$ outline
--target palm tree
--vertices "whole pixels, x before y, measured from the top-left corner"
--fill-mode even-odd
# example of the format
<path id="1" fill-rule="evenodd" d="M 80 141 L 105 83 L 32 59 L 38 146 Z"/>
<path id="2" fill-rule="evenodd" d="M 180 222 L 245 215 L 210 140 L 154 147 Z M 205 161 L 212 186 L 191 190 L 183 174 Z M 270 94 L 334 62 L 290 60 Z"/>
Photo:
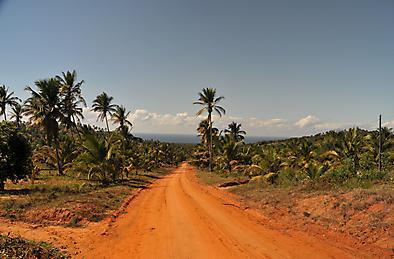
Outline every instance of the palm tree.
<path id="1" fill-rule="evenodd" d="M 223 143 L 221 149 L 226 165 L 226 166 L 230 174 L 232 171 L 233 165 L 237 164 L 239 149 L 240 142 L 234 141 L 236 140 L 229 135 L 226 135 L 223 140 Z"/>
<path id="2" fill-rule="evenodd" d="M 20 126 L 22 119 L 23 110 L 23 106 L 21 104 L 17 103 L 12 107 L 11 114 L 11 119 L 14 119 L 17 126 L 18 127 Z"/>
<path id="3" fill-rule="evenodd" d="M 80 155 L 78 159 L 82 169 L 88 168 L 88 178 L 89 180 L 96 176 L 104 183 L 107 183 L 110 172 L 112 175 L 116 169 L 113 162 L 114 151 L 114 147 L 112 144 L 111 139 L 106 140 L 95 135 L 85 135 L 85 141 L 83 144 L 84 152 Z"/>
<path id="4" fill-rule="evenodd" d="M 201 144 L 205 146 L 208 146 L 209 142 L 209 124 L 207 119 L 204 119 L 199 123 L 199 127 L 197 128 L 198 136 L 199 136 L 201 140 Z M 215 136 L 217 137 L 215 138 L 219 138 L 219 131 L 217 128 L 213 127 L 212 130 L 212 135 Z"/>
<path id="5" fill-rule="evenodd" d="M 215 112 L 220 116 L 225 113 L 225 109 L 217 104 L 225 97 L 222 96 L 216 97 L 216 89 L 212 88 L 204 88 L 199 94 L 199 100 L 193 103 L 204 106 L 197 113 L 197 117 L 205 112 L 209 113 L 207 118 L 209 126 L 209 147 L 210 159 L 209 168 L 211 172 L 212 170 L 212 155 L 213 157 L 212 150 L 213 145 L 212 134 L 212 123 L 213 125 L 212 118 L 212 113 Z"/>
<path id="6" fill-rule="evenodd" d="M 128 117 L 130 113 L 130 111 L 126 111 L 126 108 L 122 105 L 120 106 L 116 106 L 116 110 L 115 111 L 112 115 L 112 119 L 115 124 L 119 124 L 119 127 L 116 129 L 120 131 L 126 143 L 128 143 L 128 139 L 131 134 L 130 135 L 129 129 L 132 129 L 133 125 L 132 124 L 128 119 Z"/>
<path id="7" fill-rule="evenodd" d="M 342 146 L 342 150 L 339 150 L 342 157 L 346 158 L 351 160 L 352 164 L 352 170 L 354 174 L 359 169 L 360 161 L 360 156 L 363 150 L 364 146 L 363 137 L 358 128 L 350 128 L 342 134 L 341 142 Z"/>
<path id="8" fill-rule="evenodd" d="M 365 137 L 367 144 L 366 148 L 370 153 L 373 157 L 374 163 L 375 163 L 377 168 L 379 168 L 379 146 L 381 141 L 381 152 L 383 155 L 383 160 L 387 160 L 388 151 L 392 150 L 394 146 L 393 134 L 391 130 L 392 129 L 386 128 L 388 127 L 383 127 L 381 131 L 381 134 L 379 134 L 379 131 L 374 131 L 369 134 Z"/>
<path id="9" fill-rule="evenodd" d="M 113 101 L 113 97 L 108 96 L 104 91 L 102 94 L 98 95 L 94 101 L 93 102 L 93 107 L 92 111 L 97 112 L 99 112 L 98 119 L 96 120 L 101 120 L 101 121 L 105 120 L 108 132 L 110 132 L 108 122 L 108 115 L 112 116 L 113 111 L 114 113 L 116 109 L 116 105 L 111 103 Z"/>
<path id="10" fill-rule="evenodd" d="M 281 154 L 278 154 L 277 150 L 271 146 L 267 146 L 263 151 L 263 158 L 259 164 L 259 167 L 262 168 L 262 171 L 265 172 L 264 178 L 268 181 L 272 183 L 273 183 L 278 175 L 281 168 L 282 163 L 282 159 L 280 155 Z"/>
<path id="11" fill-rule="evenodd" d="M 26 100 L 24 114 L 30 117 L 29 120 L 32 125 L 36 125 L 43 128 L 46 134 L 48 145 L 50 145 L 54 142 L 56 151 L 56 155 L 58 172 L 61 176 L 63 172 L 59 151 L 59 143 L 58 139 L 59 133 L 59 123 L 64 117 L 61 111 L 61 107 L 60 86 L 58 80 L 54 78 L 36 81 L 35 84 L 38 89 L 38 91 L 33 90 L 30 86 L 26 87 L 25 90 L 30 92 L 31 97 Z"/>
<path id="12" fill-rule="evenodd" d="M 19 103 L 18 102 L 18 101 L 22 101 L 17 97 L 13 96 L 14 94 L 14 92 L 8 92 L 9 90 L 9 88 L 4 85 L 0 85 L 0 115 L 2 115 L 4 116 L 4 120 L 7 120 L 6 113 L 6 107 L 7 105 L 14 106 Z"/>
<path id="13" fill-rule="evenodd" d="M 236 122 L 232 122 L 232 123 L 228 125 L 228 129 L 225 129 L 224 132 L 234 138 L 235 141 L 238 142 L 244 140 L 246 133 L 244 130 L 241 130 L 241 124 L 237 124 Z"/>
<path id="14" fill-rule="evenodd" d="M 76 128 L 76 122 L 84 118 L 82 112 L 83 111 L 81 105 L 86 108 L 86 102 L 82 95 L 81 87 L 84 81 L 77 82 L 77 75 L 75 70 L 71 72 L 67 71 L 66 73 L 62 72 L 62 76 L 56 76 L 56 78 L 60 83 L 61 88 L 60 88 L 62 99 L 62 108 L 64 115 L 64 123 L 68 129 L 73 127 Z"/>
<path id="15" fill-rule="evenodd" d="M 126 111 L 126 109 L 123 105 L 119 106 L 117 104 L 115 111 L 112 115 L 112 119 L 115 124 L 119 124 L 119 128 L 121 128 L 125 126 L 129 126 L 132 128 L 133 125 L 132 124 L 128 119 L 129 113 L 130 115 L 130 111 Z"/>

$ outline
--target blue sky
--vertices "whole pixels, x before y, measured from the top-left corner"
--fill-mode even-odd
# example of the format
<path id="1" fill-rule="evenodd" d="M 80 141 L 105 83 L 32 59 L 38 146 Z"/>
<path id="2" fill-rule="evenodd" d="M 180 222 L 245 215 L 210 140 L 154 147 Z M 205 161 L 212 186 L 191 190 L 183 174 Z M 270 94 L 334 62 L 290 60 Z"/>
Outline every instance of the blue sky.
<path id="1" fill-rule="evenodd" d="M 27 98 L 23 88 L 38 79 L 47 78 L 69 69 L 76 69 L 80 78 L 85 80 L 84 93 L 89 104 L 103 90 L 114 96 L 116 102 L 133 111 L 134 130 L 138 132 L 171 133 L 194 133 L 199 119 L 194 116 L 198 108 L 192 104 L 201 88 L 209 86 L 217 88 L 218 92 L 226 97 L 222 104 L 227 110 L 227 117 L 215 120 L 218 127 L 225 127 L 232 119 L 241 122 L 250 135 L 293 136 L 352 126 L 373 127 L 377 122 L 377 117 L 380 112 L 386 124 L 394 127 L 394 0 L 329 0 L 215 1 L 162 0 L 124 1 L 73 0 L 63 1 L 44 0 L 24 1 L 0 0 L 0 83 L 8 86 L 20 97 Z M 94 122 L 95 115 L 86 109 L 86 121 Z"/>

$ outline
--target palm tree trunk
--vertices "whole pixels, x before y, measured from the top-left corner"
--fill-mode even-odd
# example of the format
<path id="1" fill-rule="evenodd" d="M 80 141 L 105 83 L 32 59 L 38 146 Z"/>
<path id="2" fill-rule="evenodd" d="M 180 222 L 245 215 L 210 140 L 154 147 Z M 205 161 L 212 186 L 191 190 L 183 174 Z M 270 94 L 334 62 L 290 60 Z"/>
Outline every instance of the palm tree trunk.
<path id="1" fill-rule="evenodd" d="M 7 121 L 6 112 L 5 108 L 4 110 L 4 114 L 3 112 L 4 116 L 4 120 Z"/>
<path id="2" fill-rule="evenodd" d="M 71 119 L 73 127 L 74 127 L 80 141 L 82 139 L 81 134 L 75 121 L 75 118 L 72 117 Z"/>
<path id="3" fill-rule="evenodd" d="M 209 169 L 212 173 L 212 159 L 213 161 L 212 152 L 213 143 L 212 130 L 212 122 L 211 113 L 210 111 L 208 115 L 209 127 L 210 142 L 209 145 L 209 156 L 210 154 L 209 163 Z"/>
<path id="4" fill-rule="evenodd" d="M 108 122 L 107 116 L 105 114 L 105 118 L 108 134 L 110 132 Z"/>
<path id="5" fill-rule="evenodd" d="M 63 170 L 62 165 L 60 160 L 59 147 L 59 143 L 57 137 L 55 140 L 56 159 L 57 159 L 58 175 L 63 175 Z"/>

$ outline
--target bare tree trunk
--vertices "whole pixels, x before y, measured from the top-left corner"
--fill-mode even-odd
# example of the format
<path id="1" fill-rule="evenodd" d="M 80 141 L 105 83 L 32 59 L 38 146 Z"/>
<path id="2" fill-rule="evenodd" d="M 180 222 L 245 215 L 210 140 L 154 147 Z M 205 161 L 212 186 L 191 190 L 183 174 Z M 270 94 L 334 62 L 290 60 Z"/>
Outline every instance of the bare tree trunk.
<path id="1" fill-rule="evenodd" d="M 108 122 L 107 116 L 105 114 L 105 118 L 108 134 L 110 132 Z"/>
<path id="2" fill-rule="evenodd" d="M 63 175 L 63 170 L 62 165 L 60 160 L 59 147 L 59 143 L 57 137 L 55 140 L 55 147 L 56 155 L 57 163 L 58 171 L 58 175 Z"/>
<path id="3" fill-rule="evenodd" d="M 208 115 L 209 127 L 210 142 L 209 145 L 209 156 L 210 154 L 209 163 L 209 169 L 212 173 L 213 168 L 212 167 L 212 162 L 213 158 L 212 153 L 213 144 L 212 127 L 212 122 L 211 113 L 210 111 Z"/>
<path id="4" fill-rule="evenodd" d="M 76 123 L 74 118 L 72 116 L 71 121 L 72 119 L 72 124 L 75 129 L 79 139 L 80 141 L 82 139 L 81 134 Z"/>

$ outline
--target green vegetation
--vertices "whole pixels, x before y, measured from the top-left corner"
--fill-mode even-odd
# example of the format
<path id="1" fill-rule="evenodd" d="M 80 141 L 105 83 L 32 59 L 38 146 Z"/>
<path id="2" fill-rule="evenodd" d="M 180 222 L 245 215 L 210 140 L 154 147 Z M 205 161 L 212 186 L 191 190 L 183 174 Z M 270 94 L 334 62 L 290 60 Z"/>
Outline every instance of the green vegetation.
<path id="1" fill-rule="evenodd" d="M 15 107 L 20 99 L 14 96 L 14 92 L 10 92 L 9 94 L 9 88 L 4 85 L 0 85 L 0 116 L 1 114 L 4 118 L 4 120 L 7 120 L 7 116 L 6 109 L 7 106 Z"/>
<path id="2" fill-rule="evenodd" d="M 4 185 L 6 180 L 8 179 L 15 182 L 26 177 L 26 176 L 30 174 L 32 166 L 31 159 L 31 150 L 30 145 L 27 139 L 22 134 L 18 132 L 17 128 L 10 123 L 5 122 L 1 122 L 0 125 L 0 191 L 4 190 Z"/>
<path id="3" fill-rule="evenodd" d="M 31 95 L 23 104 L 6 86 L 0 85 L 0 114 L 7 121 L 6 108 L 10 108 L 15 127 L 10 122 L 2 122 L 0 137 L 2 141 L 0 179 L 0 189 L 7 178 L 14 181 L 27 177 L 33 181 L 40 173 L 50 170 L 56 170 L 59 176 L 66 175 L 73 175 L 106 184 L 128 176 L 131 172 L 144 171 L 150 171 L 164 166 L 177 164 L 185 159 L 185 151 L 188 147 L 184 145 L 168 144 L 142 140 L 133 136 L 131 132 L 132 124 L 128 118 L 130 114 L 123 105 L 113 104 L 113 98 L 105 93 L 98 95 L 93 102 L 92 110 L 98 113 L 98 120 L 105 121 L 106 125 L 106 131 L 97 127 L 82 124 L 83 114 L 83 109 L 87 105 L 82 93 L 83 81 L 78 81 L 76 71 L 67 71 L 58 76 L 36 81 L 33 87 L 28 86 L 24 89 Z M 115 131 L 111 131 L 109 123 L 110 118 L 117 127 Z M 23 148 L 26 152 L 13 152 L 12 148 Z M 28 118 L 28 122 L 22 121 L 23 115 Z M 11 168 L 19 166 L 18 170 Z M 10 163 L 14 160 L 18 163 Z"/>
<path id="4" fill-rule="evenodd" d="M 244 136 L 246 132 L 241 129 L 241 124 L 233 122 L 223 131 L 213 128 L 209 111 L 213 111 L 216 104 L 215 97 L 216 89 L 203 89 L 198 104 L 205 104 L 204 109 L 208 110 L 208 119 L 202 121 L 197 129 L 201 143 L 194 148 L 192 159 L 193 163 L 201 168 L 211 168 L 217 173 L 222 176 L 244 178 L 250 179 L 255 178 L 268 184 L 288 186 L 288 185 L 307 184 L 315 186 L 331 186 L 346 185 L 350 187 L 367 187 L 376 182 L 382 181 L 393 182 L 394 156 L 394 135 L 391 129 L 383 128 L 379 136 L 379 131 L 368 131 L 357 128 L 339 131 L 332 131 L 308 137 L 295 138 L 261 143 L 249 144 L 244 143 Z M 380 137 L 382 141 L 381 151 L 383 168 L 379 171 L 379 145 Z M 206 95 L 210 96 L 209 101 L 205 101 Z M 224 110 L 221 106 L 218 114 Z M 204 110 L 200 110 L 197 114 L 201 114 Z"/>

